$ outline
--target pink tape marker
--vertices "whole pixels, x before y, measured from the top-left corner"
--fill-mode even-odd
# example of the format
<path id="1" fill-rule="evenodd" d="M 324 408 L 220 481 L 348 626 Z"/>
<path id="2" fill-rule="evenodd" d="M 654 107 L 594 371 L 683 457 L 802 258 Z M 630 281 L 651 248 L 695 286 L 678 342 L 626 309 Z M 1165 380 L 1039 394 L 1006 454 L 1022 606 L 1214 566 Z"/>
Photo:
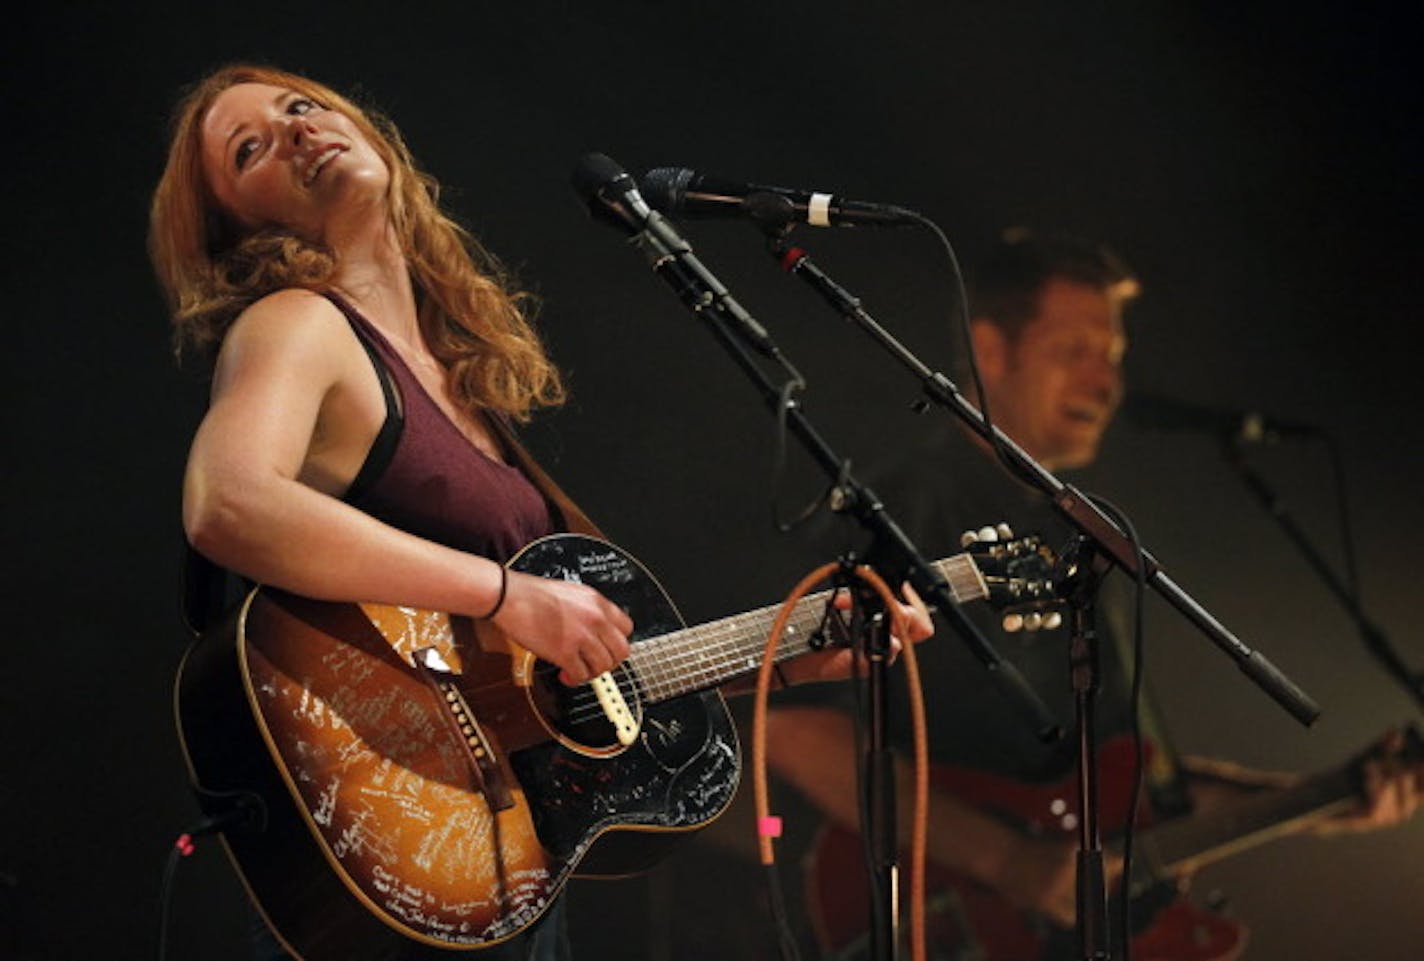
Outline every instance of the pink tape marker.
<path id="1" fill-rule="evenodd" d="M 758 832 L 760 836 L 773 838 L 780 837 L 782 833 L 782 820 L 779 816 L 771 815 L 758 819 Z"/>

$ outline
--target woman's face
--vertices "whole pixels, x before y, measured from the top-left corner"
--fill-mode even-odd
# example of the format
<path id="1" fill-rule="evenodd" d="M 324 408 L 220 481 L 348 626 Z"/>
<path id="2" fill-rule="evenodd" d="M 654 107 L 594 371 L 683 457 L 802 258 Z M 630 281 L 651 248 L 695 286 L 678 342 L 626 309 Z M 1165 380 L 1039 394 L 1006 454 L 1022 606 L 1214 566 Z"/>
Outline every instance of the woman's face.
<path id="1" fill-rule="evenodd" d="M 342 113 L 323 107 L 296 91 L 259 83 L 242 83 L 224 90 L 215 100 L 203 120 L 201 134 L 203 170 L 221 207 L 241 224 L 253 229 L 274 225 L 289 228 L 306 240 L 332 242 L 328 235 L 333 226 L 374 211 L 380 213 L 390 175 L 386 165 L 352 121 Z"/>

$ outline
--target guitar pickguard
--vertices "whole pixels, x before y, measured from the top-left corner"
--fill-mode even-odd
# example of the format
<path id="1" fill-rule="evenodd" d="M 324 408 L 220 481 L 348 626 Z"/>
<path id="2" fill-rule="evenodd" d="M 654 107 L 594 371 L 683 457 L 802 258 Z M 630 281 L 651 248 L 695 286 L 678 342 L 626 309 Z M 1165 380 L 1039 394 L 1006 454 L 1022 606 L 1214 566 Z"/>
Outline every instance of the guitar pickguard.
<path id="1" fill-rule="evenodd" d="M 634 744 L 610 756 L 591 757 L 553 741 L 517 752 L 510 761 L 530 797 L 536 832 L 547 849 L 557 858 L 579 862 L 596 839 L 612 828 L 683 831 L 709 823 L 730 803 L 740 776 L 739 748 L 734 726 L 718 693 L 699 693 L 649 705 L 642 687 L 634 677 L 628 701 L 639 705 L 640 732 Z M 683 620 L 653 577 L 628 555 L 612 545 L 584 538 L 552 538 L 537 542 L 511 562 L 511 569 L 588 584 L 628 612 L 635 625 L 631 641 L 635 645 L 682 628 Z M 581 873 L 619 874 L 645 867 L 649 861 L 615 842 L 606 856 L 596 850 Z"/>

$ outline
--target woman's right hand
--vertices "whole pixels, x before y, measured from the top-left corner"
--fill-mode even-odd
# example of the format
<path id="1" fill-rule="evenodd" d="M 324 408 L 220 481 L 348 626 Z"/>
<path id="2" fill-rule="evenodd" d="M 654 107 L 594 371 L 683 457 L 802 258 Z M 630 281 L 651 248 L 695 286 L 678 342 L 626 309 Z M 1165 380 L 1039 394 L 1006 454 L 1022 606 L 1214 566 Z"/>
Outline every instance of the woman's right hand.
<path id="1" fill-rule="evenodd" d="M 628 637 L 634 627 L 628 614 L 597 591 L 583 584 L 508 571 L 504 599 L 492 622 L 528 651 L 560 668 L 559 680 L 567 686 L 582 684 L 610 670 L 627 657 L 630 650 Z"/>

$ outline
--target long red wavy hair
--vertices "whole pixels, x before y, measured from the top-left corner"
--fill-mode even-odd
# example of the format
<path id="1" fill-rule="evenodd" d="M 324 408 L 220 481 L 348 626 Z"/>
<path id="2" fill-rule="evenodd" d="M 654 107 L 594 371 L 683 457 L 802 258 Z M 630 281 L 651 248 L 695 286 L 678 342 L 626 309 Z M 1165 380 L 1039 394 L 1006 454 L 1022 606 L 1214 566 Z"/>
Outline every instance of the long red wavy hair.
<path id="1" fill-rule="evenodd" d="M 419 169 L 395 126 L 376 111 L 364 110 L 325 85 L 279 69 L 249 63 L 222 67 L 194 85 L 178 104 L 173 115 L 167 163 L 154 193 L 150 212 L 149 255 L 171 310 L 176 351 L 180 358 L 196 353 L 212 358 L 231 324 L 245 308 L 268 293 L 291 286 L 319 291 L 329 284 L 337 265 L 332 252 L 282 229 L 247 230 L 223 212 L 206 180 L 201 159 L 201 124 L 216 98 L 231 86 L 251 82 L 290 89 L 350 118 L 382 157 L 391 173 L 387 200 L 391 219 L 416 287 L 422 333 L 433 354 L 445 365 L 454 400 L 472 413 L 486 407 L 525 421 L 534 408 L 559 404 L 565 397 L 560 377 L 530 323 L 531 295 L 514 289 L 497 260 L 439 208 L 439 183 Z"/>

